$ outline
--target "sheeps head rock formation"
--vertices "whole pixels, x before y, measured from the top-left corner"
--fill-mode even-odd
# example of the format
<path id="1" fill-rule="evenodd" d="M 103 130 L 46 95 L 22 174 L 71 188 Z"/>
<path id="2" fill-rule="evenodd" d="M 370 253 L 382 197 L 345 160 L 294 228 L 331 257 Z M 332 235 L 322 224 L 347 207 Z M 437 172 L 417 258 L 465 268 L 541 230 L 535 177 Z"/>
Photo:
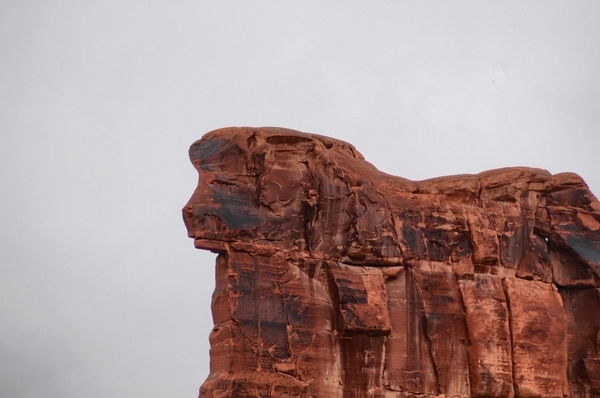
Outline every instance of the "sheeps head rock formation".
<path id="1" fill-rule="evenodd" d="M 506 168 L 473 175 L 451 176 L 416 182 L 379 172 L 350 144 L 327 137 L 277 128 L 227 128 L 210 132 L 190 147 L 190 158 L 200 176 L 198 186 L 183 211 L 185 224 L 197 248 L 216 252 L 216 288 L 211 305 L 215 326 L 210 336 L 210 374 L 199 391 L 202 397 L 396 398 L 409 397 L 600 397 L 600 204 L 580 177 L 571 173 L 555 174 L 532 168 Z"/>

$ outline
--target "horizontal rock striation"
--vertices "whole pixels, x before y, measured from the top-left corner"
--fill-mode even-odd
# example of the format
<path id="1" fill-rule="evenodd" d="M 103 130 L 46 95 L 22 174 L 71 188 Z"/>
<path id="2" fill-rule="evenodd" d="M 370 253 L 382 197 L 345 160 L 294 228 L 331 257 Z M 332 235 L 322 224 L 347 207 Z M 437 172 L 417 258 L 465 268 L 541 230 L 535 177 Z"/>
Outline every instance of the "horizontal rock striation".
<path id="1" fill-rule="evenodd" d="M 277 128 L 227 128 L 208 133 L 190 147 L 190 158 L 200 176 L 198 186 L 183 211 L 184 221 L 196 247 L 216 252 L 216 287 L 212 302 L 214 328 L 210 336 L 210 373 L 200 390 L 201 397 L 397 398 L 402 397 L 599 397 L 600 389 L 600 204 L 580 177 L 571 173 L 552 175 L 544 170 L 518 167 L 493 170 L 474 175 L 451 176 L 416 182 L 382 173 L 364 159 L 351 144 L 327 137 Z"/>

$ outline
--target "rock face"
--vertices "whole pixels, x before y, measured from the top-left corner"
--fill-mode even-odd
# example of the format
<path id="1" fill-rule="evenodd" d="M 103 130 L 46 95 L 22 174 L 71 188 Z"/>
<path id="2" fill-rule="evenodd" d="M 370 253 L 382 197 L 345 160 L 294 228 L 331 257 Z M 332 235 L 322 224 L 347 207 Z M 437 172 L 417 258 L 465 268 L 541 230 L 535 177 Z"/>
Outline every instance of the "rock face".
<path id="1" fill-rule="evenodd" d="M 216 287 L 212 303 L 214 328 L 210 336 L 211 372 L 199 391 L 202 397 L 394 398 L 399 397 L 600 397 L 600 204 L 580 177 L 571 173 L 552 175 L 543 169 L 507 168 L 470 175 L 451 176 L 416 182 L 382 173 L 364 159 L 352 145 L 328 137 L 276 128 L 227 128 L 208 133 L 190 147 L 190 158 L 200 175 L 199 184 L 183 211 L 185 223 L 196 247 L 216 252 Z"/>

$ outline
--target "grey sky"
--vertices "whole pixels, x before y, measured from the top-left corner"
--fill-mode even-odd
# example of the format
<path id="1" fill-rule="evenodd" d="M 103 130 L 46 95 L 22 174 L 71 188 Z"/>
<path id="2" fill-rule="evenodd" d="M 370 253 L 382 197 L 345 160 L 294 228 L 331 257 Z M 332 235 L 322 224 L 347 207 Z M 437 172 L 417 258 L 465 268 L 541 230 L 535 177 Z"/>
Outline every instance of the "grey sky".
<path id="1" fill-rule="evenodd" d="M 580 173 L 596 194 L 600 193 L 599 151 L 600 147 L 600 1 L 483 2 L 315 1 L 103 1 L 99 2 L 6 0 L 0 3 L 0 235 L 0 397 L 194 397 L 208 370 L 208 334 L 211 329 L 210 298 L 213 289 L 214 255 L 194 250 L 179 213 L 195 187 L 197 176 L 187 158 L 187 147 L 208 130 L 231 125 L 279 126 L 328 135 L 351 142 L 382 171 L 415 179 L 519 165 Z"/>

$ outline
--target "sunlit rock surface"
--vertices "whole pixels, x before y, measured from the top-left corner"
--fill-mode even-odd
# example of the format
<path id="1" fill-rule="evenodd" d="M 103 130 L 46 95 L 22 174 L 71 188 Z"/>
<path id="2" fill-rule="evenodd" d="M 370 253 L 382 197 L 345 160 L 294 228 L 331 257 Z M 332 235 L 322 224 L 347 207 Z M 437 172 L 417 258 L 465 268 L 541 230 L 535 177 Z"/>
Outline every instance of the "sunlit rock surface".
<path id="1" fill-rule="evenodd" d="M 599 397 L 600 389 L 600 204 L 579 176 L 571 173 L 552 175 L 544 170 L 518 167 L 493 170 L 474 175 L 451 176 L 416 182 L 383 173 L 366 161 L 352 145 L 335 139 L 278 128 L 227 128 L 208 133 L 190 147 L 190 158 L 200 175 L 198 186 L 183 211 L 188 232 L 196 247 L 217 252 L 215 289 L 212 305 L 214 328 L 210 336 L 210 374 L 199 391 L 202 397 L 394 398 L 399 397 Z"/>

